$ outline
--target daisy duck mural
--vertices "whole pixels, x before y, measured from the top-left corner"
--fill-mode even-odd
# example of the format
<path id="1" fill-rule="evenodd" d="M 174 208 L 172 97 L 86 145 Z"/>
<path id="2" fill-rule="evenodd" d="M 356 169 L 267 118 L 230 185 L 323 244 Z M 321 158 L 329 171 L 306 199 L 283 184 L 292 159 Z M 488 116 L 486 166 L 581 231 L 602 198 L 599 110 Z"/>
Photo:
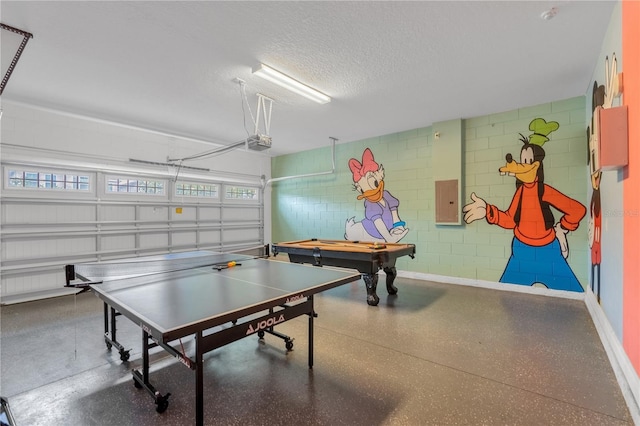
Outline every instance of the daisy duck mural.
<path id="1" fill-rule="evenodd" d="M 545 151 L 542 146 L 549 141 L 549 135 L 560 127 L 557 122 L 547 122 L 542 118 L 536 118 L 529 124 L 529 130 L 533 132 L 528 138 L 521 135 L 522 145 L 519 158 L 514 158 L 509 152 L 506 156 L 506 164 L 498 169 L 501 175 L 507 175 L 515 178 L 515 192 L 508 208 L 504 211 L 472 193 L 471 198 L 472 202 L 463 207 L 464 221 L 469 224 L 483 218 L 490 224 L 499 226 L 505 229 L 513 229 L 512 252 L 499 282 L 530 286 L 542 286 L 552 289 L 580 292 L 584 290 L 566 260 L 569 254 L 568 233 L 577 229 L 586 212 L 585 206 L 549 185 L 544 181 L 544 165 Z M 561 216 L 556 223 L 552 208 L 560 212 Z"/>
<path id="2" fill-rule="evenodd" d="M 406 236 L 409 231 L 405 222 L 401 220 L 398 212 L 399 200 L 390 194 L 385 188 L 384 182 L 385 172 L 382 164 L 377 163 L 371 150 L 367 147 L 362 154 L 362 162 L 352 157 L 348 163 L 353 179 L 353 189 L 359 193 L 357 200 L 364 200 L 364 218 L 357 223 L 354 216 L 348 219 L 345 226 L 345 239 L 351 241 L 367 241 L 375 244 L 396 243 Z M 367 290 L 367 303 L 373 306 L 377 305 L 379 300 L 376 291 L 378 274 L 362 274 Z M 386 285 L 388 293 L 392 295 L 397 293 L 397 288 L 393 285 L 397 272 L 395 266 L 383 267 L 386 277 Z"/>
<path id="3" fill-rule="evenodd" d="M 361 162 L 354 158 L 349 160 L 349 165 L 353 178 L 353 188 L 359 193 L 357 200 L 364 199 L 365 217 L 361 222 L 355 222 L 355 216 L 347 220 L 345 230 L 345 239 L 350 240 L 397 243 L 409 232 L 405 222 L 400 219 L 398 212 L 399 201 L 384 189 L 385 172 L 383 166 L 375 162 L 373 154 L 370 149 L 366 148 L 363 153 Z"/>

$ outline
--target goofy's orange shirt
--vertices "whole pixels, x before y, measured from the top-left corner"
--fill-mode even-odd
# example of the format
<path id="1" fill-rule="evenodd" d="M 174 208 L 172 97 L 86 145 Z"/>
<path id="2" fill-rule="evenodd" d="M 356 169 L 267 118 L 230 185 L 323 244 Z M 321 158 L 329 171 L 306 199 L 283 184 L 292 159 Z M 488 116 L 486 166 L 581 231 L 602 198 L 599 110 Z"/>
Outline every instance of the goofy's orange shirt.
<path id="1" fill-rule="evenodd" d="M 501 211 L 494 205 L 486 204 L 486 219 L 488 223 L 497 225 L 506 229 L 514 229 L 514 234 L 516 238 L 527 245 L 539 247 L 551 243 L 556 237 L 553 226 L 547 229 L 545 223 L 538 193 L 539 182 L 523 183 L 516 191 L 507 211 Z M 579 202 L 565 195 L 548 185 L 544 184 L 544 191 L 542 200 L 564 214 L 559 221 L 563 228 L 569 231 L 573 231 L 578 228 L 579 223 L 586 213 L 586 208 Z M 516 224 L 514 218 L 521 200 L 520 221 Z"/>

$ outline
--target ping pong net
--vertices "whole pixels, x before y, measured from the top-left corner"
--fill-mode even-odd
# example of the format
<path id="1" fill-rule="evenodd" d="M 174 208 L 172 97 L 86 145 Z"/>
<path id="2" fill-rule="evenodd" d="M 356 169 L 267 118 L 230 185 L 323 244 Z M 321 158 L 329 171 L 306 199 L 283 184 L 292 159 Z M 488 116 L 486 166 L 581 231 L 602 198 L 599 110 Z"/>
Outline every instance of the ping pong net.
<path id="1" fill-rule="evenodd" d="M 86 287 L 108 281 L 120 280 L 195 269 L 205 267 L 209 267 L 221 269 L 229 266 L 231 261 L 240 266 L 242 262 L 265 256 L 258 256 L 232 252 L 224 253 L 209 251 L 194 251 L 192 252 L 174 253 L 165 255 L 149 256 L 109 261 L 82 263 L 65 266 L 66 286 L 71 287 Z M 76 280 L 80 280 L 80 282 L 71 283 Z"/>

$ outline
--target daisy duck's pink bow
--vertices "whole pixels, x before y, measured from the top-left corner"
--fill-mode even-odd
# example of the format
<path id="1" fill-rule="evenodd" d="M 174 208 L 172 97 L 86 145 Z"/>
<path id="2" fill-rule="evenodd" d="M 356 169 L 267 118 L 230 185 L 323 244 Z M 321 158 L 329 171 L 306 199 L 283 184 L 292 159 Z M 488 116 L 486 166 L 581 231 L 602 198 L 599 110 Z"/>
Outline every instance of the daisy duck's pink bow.
<path id="1" fill-rule="evenodd" d="M 353 174 L 353 181 L 358 182 L 364 176 L 369 172 L 373 172 L 378 170 L 379 168 L 378 164 L 375 161 L 372 153 L 370 149 L 366 148 L 364 152 L 363 151 L 362 164 L 357 160 L 353 158 L 349 160 L 349 167 Z"/>

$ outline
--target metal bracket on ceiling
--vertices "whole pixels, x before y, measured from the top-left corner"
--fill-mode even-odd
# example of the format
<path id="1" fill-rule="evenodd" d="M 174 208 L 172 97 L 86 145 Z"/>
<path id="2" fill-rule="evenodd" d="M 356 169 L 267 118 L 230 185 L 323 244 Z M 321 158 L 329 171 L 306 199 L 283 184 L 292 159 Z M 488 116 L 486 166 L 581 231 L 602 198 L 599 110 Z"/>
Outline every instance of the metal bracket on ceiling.
<path id="1" fill-rule="evenodd" d="M 3 91 L 23 51 L 29 39 L 33 38 L 33 34 L 27 32 L 10 26 L 0 22 L 0 28 L 23 36 L 23 39 L 20 44 L 7 70 L 4 75 L 1 83 L 0 84 L 0 95 L 2 95 Z"/>
<path id="2" fill-rule="evenodd" d="M 257 103 L 256 117 L 254 133 L 256 135 L 261 135 L 269 136 L 273 99 L 270 98 L 260 93 L 255 94 L 258 98 Z M 260 123 L 260 117 L 262 113 L 264 121 L 264 133 L 259 131 Z"/>

